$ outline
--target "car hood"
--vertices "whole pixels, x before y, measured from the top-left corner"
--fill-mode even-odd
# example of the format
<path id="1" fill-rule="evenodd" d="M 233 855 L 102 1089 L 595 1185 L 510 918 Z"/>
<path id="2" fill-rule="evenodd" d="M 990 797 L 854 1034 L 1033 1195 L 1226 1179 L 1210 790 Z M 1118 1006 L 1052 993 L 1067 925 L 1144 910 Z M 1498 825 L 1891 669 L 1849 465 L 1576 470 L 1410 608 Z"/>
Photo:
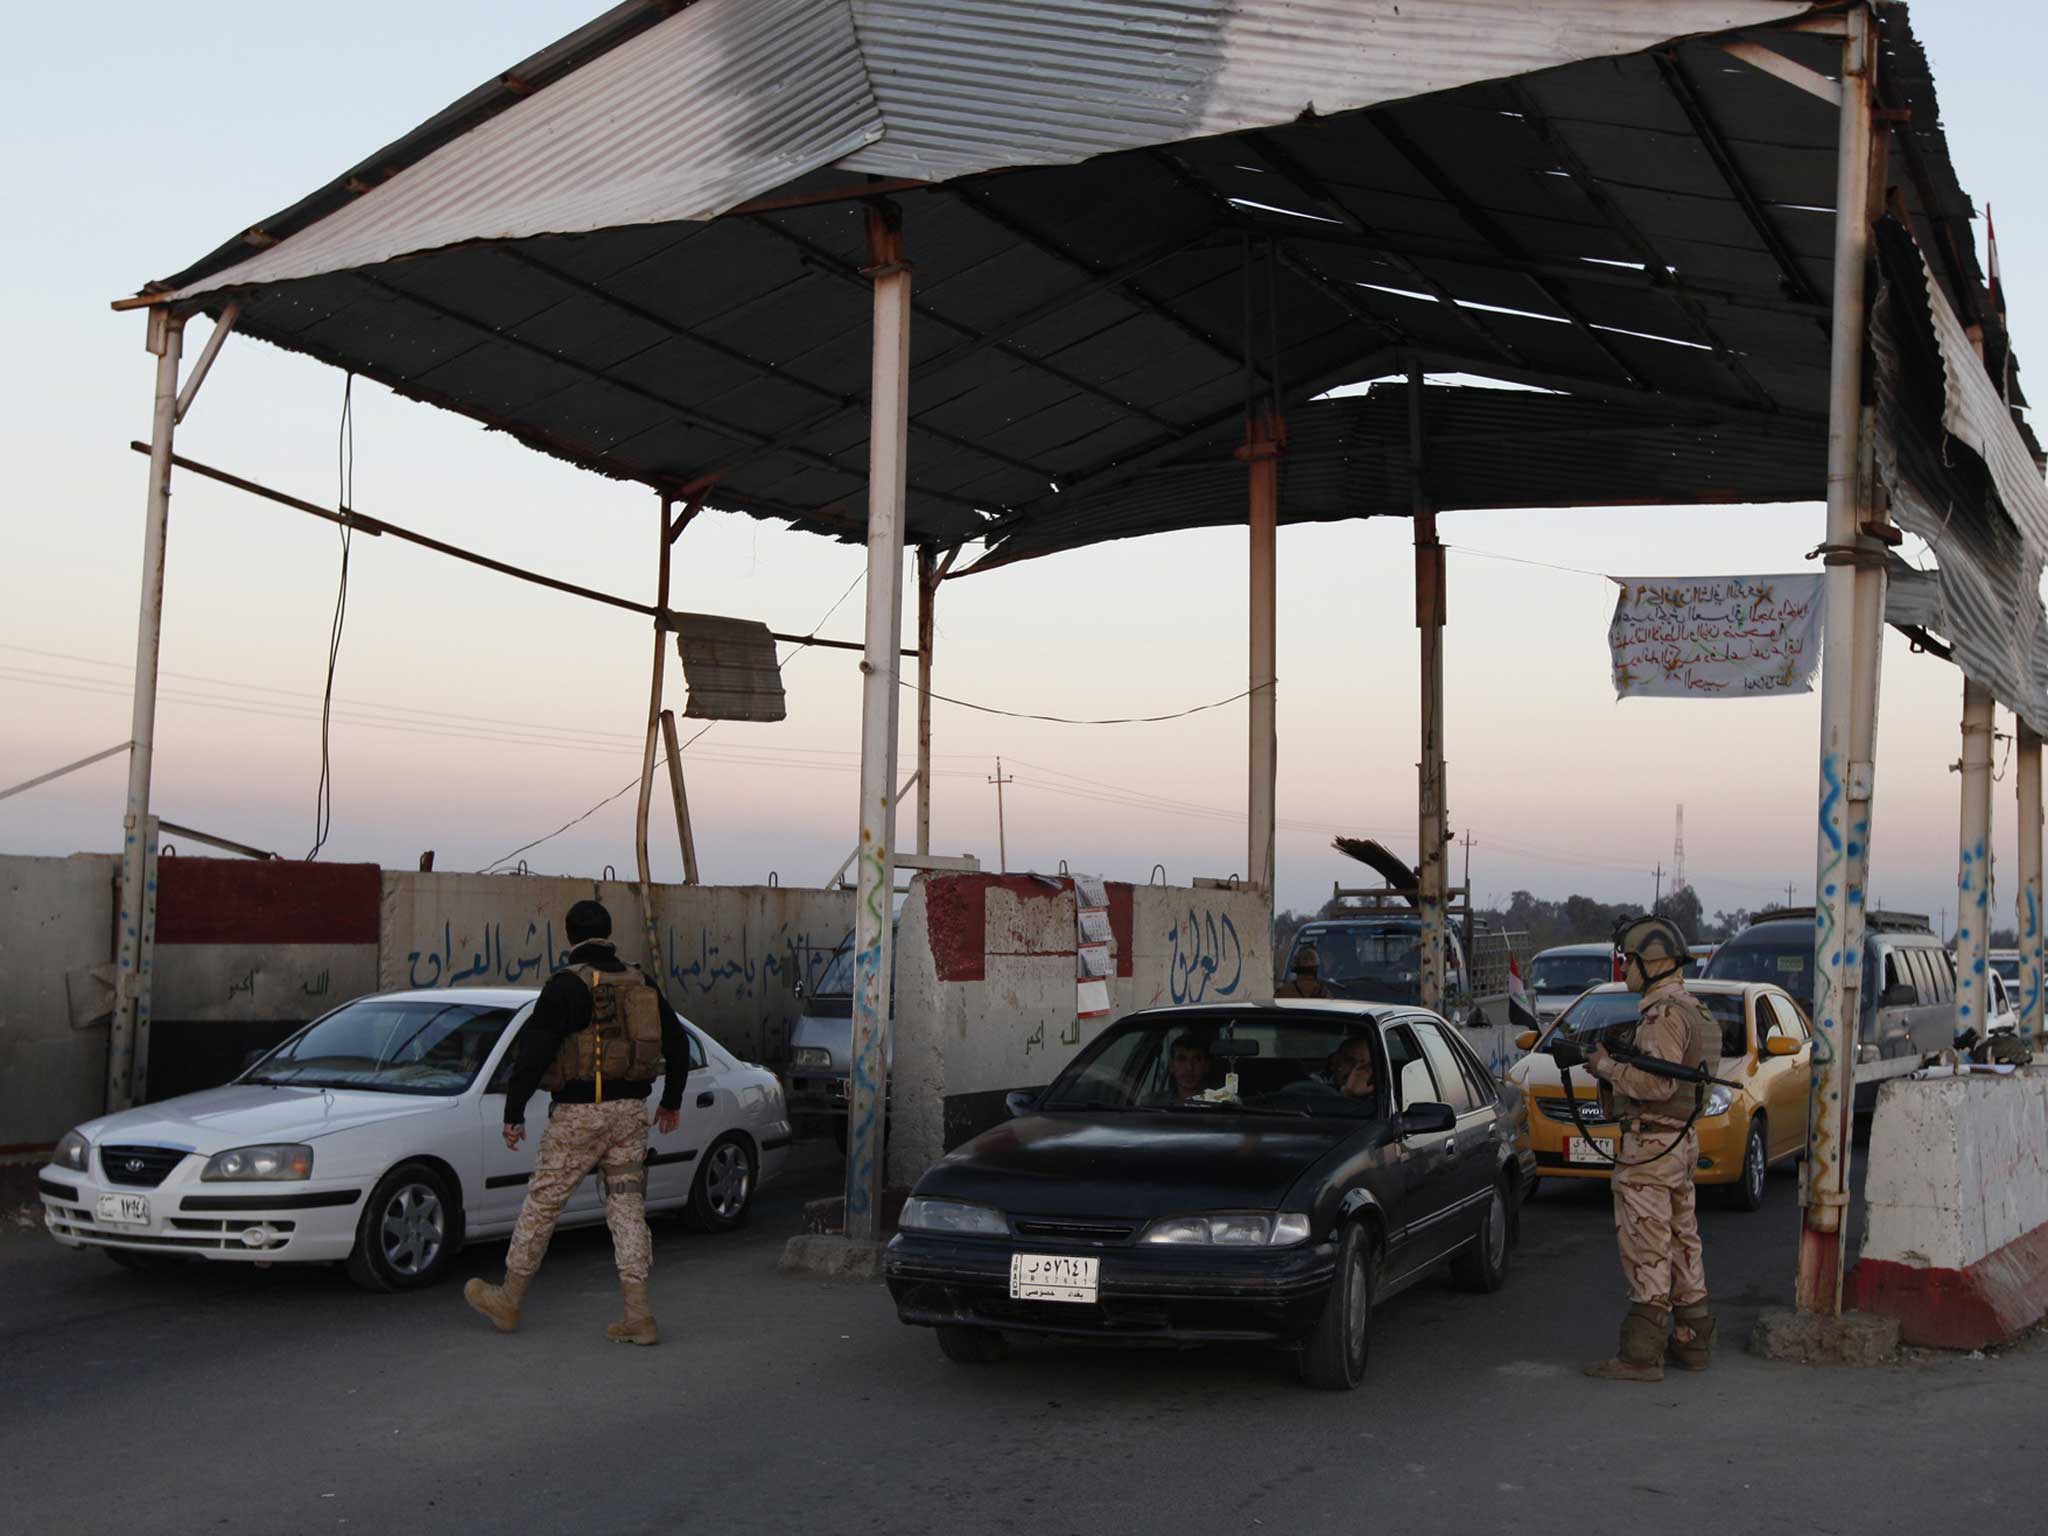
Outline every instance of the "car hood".
<path id="1" fill-rule="evenodd" d="M 406 1095 L 356 1090 L 230 1084 L 107 1116 L 80 1127 L 92 1143 L 164 1143 L 206 1153 L 265 1142 L 304 1142 L 387 1120 L 447 1109 L 457 1101 L 454 1097 Z"/>
<path id="2" fill-rule="evenodd" d="M 1213 1118 L 1176 1114 L 1074 1112 L 1033 1113 L 1004 1123 L 967 1142 L 925 1173 L 915 1189 L 919 1195 L 983 1202 L 1013 1214 L 1146 1218 L 1175 1213 L 1238 1209 L 1276 1209 L 1300 1175 L 1342 1141 L 1371 1122 L 1222 1115 Z"/>

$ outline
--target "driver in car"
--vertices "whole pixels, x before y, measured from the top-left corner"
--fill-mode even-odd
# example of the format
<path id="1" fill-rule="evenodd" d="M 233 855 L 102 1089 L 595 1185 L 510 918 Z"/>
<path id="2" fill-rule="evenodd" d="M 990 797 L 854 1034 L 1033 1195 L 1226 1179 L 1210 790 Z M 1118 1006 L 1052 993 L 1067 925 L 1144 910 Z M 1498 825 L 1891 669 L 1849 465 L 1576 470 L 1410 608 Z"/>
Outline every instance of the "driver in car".
<path id="1" fill-rule="evenodd" d="M 1172 1104 L 1186 1103 L 1207 1087 L 1214 1063 L 1208 1036 L 1190 1031 L 1178 1036 L 1172 1048 L 1168 1067 L 1170 1081 L 1167 1098 Z"/>

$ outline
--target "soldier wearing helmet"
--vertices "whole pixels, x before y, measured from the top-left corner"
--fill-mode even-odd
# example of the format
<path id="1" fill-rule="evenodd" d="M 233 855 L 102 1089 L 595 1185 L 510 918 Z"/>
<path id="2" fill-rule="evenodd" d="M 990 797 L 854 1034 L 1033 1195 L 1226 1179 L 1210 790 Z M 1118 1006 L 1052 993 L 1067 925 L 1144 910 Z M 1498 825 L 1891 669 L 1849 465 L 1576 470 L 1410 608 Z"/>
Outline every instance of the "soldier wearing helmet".
<path id="1" fill-rule="evenodd" d="M 1320 978 L 1320 959 L 1317 949 L 1312 945 L 1304 944 L 1297 949 L 1293 962 L 1293 976 L 1275 988 L 1275 999 L 1328 999 L 1337 996 Z"/>
<path id="2" fill-rule="evenodd" d="M 1661 1381 L 1665 1359 L 1685 1369 L 1704 1370 L 1710 1359 L 1715 1326 L 1707 1296 L 1693 1180 L 1699 1149 L 1695 1121 L 1704 1089 L 1651 1074 L 1618 1061 L 1601 1046 L 1589 1054 L 1587 1067 L 1602 1083 L 1602 1103 L 1623 1126 L 1612 1184 L 1619 1251 L 1630 1299 L 1616 1357 L 1586 1366 L 1586 1374 L 1604 1379 Z M 1614 935 L 1626 985 L 1642 997 L 1634 1048 L 1642 1054 L 1710 1071 L 1719 1054 L 1720 1033 L 1707 1011 L 1685 988 L 1682 975 L 1690 953 L 1685 935 L 1669 919 L 1641 915 L 1618 924 Z"/>

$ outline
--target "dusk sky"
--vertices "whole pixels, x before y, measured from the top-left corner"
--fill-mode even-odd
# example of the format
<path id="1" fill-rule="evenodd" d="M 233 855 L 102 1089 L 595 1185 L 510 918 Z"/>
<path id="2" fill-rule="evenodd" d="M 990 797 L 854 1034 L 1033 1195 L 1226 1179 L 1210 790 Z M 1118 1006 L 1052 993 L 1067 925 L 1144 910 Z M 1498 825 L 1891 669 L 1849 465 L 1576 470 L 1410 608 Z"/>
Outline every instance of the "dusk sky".
<path id="1" fill-rule="evenodd" d="M 364 0 L 346 11 L 205 0 L 172 16 L 159 6 L 40 7 L 20 18 L 0 74 L 9 154 L 0 262 L 16 342 L 0 393 L 7 474 L 0 593 L 0 788 L 127 738 L 146 467 L 125 445 L 148 434 L 152 374 L 140 317 L 106 307 L 308 191 L 598 10 L 599 0 Z M 1615 588 L 1597 576 L 1801 572 L 1824 530 L 1817 504 L 1773 507 L 1449 514 L 1448 790 L 1481 900 L 1518 889 L 1648 901 L 1684 803 L 1687 871 L 1709 912 L 1811 895 L 1818 694 L 1766 701 L 1613 700 L 1604 639 Z M 561 825 L 637 776 L 650 655 L 646 622 L 384 540 L 357 539 L 335 696 L 332 834 L 322 858 L 471 871 Z M 174 483 L 154 797 L 159 815 L 300 858 L 312 844 L 321 691 L 340 554 L 333 527 L 186 475 Z M 1004 709 L 1077 716 L 1154 715 L 1224 699 L 1246 688 L 1246 533 L 1239 528 L 1126 541 L 947 584 L 939 603 L 938 690 Z M 1333 832 L 1375 835 L 1414 855 L 1417 676 L 1409 523 L 1386 519 L 1280 532 L 1278 904 L 1309 907 L 1361 872 L 1328 849 Z M 1004 758 L 1010 867 L 1220 877 L 1244 869 L 1245 703 L 1167 724 L 1088 728 L 1013 720 L 937 705 L 934 849 L 997 859 L 994 758 Z M 357 382 L 353 504 L 363 511 L 588 585 L 652 599 L 656 498 L 569 468 L 457 418 Z M 777 726 L 719 724 L 685 754 L 705 879 L 819 884 L 855 838 L 860 681 L 853 653 L 813 649 L 788 663 L 789 719 Z M 2037 62 L 2048 32 L 2036 5 L 1918 5 L 1963 186 L 1994 209 L 2020 360 L 2048 357 L 2048 208 L 2040 198 Z M 1959 673 L 1887 635 L 1871 889 L 1880 904 L 1934 913 L 1955 906 Z M 178 435 L 179 451 L 323 503 L 335 500 L 341 373 L 235 337 Z M 674 606 L 809 631 L 858 639 L 864 552 L 735 514 L 711 513 L 679 541 Z M 126 768 L 119 758 L 0 804 L 0 850 L 46 854 L 118 848 Z M 525 856 L 543 873 L 632 869 L 632 794 Z M 662 791 L 653 838 L 658 876 L 681 869 Z M 1996 846 L 2011 871 L 2012 776 L 1995 787 Z M 904 698 L 904 774 L 914 759 L 914 702 Z"/>

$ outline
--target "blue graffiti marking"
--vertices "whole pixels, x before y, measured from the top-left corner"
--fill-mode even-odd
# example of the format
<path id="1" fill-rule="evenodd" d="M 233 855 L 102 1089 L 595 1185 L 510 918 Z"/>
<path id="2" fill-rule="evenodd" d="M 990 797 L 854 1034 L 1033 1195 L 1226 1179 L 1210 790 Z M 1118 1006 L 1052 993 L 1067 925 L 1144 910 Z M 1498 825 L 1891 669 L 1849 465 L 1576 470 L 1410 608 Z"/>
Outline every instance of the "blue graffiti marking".
<path id="1" fill-rule="evenodd" d="M 1166 936 L 1173 946 L 1169 964 L 1169 992 L 1174 1005 L 1202 1002 L 1212 988 L 1221 997 L 1235 994 L 1243 980 L 1244 960 L 1242 941 L 1228 913 L 1199 915 L 1190 907 L 1184 921 L 1176 921 Z M 1228 981 L 1216 980 L 1227 966 L 1230 972 Z"/>

